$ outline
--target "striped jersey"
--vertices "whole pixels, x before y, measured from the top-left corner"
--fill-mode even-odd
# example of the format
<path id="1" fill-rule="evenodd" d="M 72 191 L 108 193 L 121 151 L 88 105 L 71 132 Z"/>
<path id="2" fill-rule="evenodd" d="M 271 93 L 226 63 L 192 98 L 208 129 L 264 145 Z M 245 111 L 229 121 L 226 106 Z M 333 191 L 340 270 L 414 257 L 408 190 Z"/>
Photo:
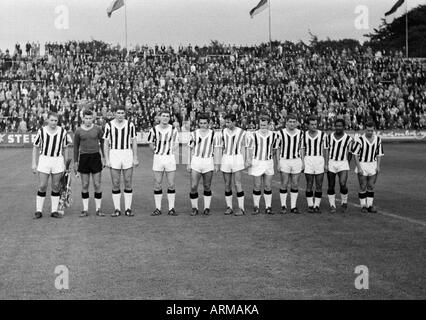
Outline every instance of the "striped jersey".
<path id="1" fill-rule="evenodd" d="M 246 146 L 246 142 L 247 137 L 246 135 L 246 131 L 237 127 L 232 131 L 227 128 L 223 129 L 220 136 L 218 134 L 216 146 L 222 147 L 223 151 L 222 155 L 228 155 L 230 156 L 243 154 L 243 151 Z"/>
<path id="2" fill-rule="evenodd" d="M 273 150 L 278 148 L 277 142 L 279 137 L 278 133 L 268 130 L 266 136 L 262 135 L 260 129 L 249 134 L 248 135 L 248 139 L 247 148 L 253 149 L 253 159 L 258 160 L 269 160 L 273 158 Z"/>
<path id="3" fill-rule="evenodd" d="M 120 150 L 131 149 L 131 141 L 136 138 L 136 132 L 135 127 L 133 123 L 125 119 L 120 125 L 115 119 L 108 122 L 105 126 L 103 139 L 109 141 L 110 147 L 111 149 Z"/>
<path id="4" fill-rule="evenodd" d="M 193 155 L 197 157 L 206 158 L 213 157 L 214 148 L 217 141 L 215 138 L 215 133 L 212 129 L 208 129 L 206 135 L 202 136 L 200 128 L 195 130 L 196 131 L 191 132 L 189 141 L 188 146 L 194 151 Z"/>
<path id="5" fill-rule="evenodd" d="M 352 153 L 359 156 L 359 162 L 373 162 L 377 160 L 377 156 L 382 156 L 384 155 L 382 142 L 380 136 L 374 135 L 372 143 L 371 141 L 370 143 L 364 133 L 363 135 L 359 136 L 355 138 L 355 142 L 353 148 Z"/>
<path id="6" fill-rule="evenodd" d="M 348 160 L 347 155 L 350 150 L 352 150 L 353 140 L 353 138 L 349 135 L 345 133 L 343 135 L 340 139 L 336 139 L 334 133 L 332 133 L 328 136 L 329 152 L 329 158 L 330 160 L 339 161 L 346 161 Z"/>
<path id="7" fill-rule="evenodd" d="M 162 128 L 161 125 L 157 125 L 150 129 L 148 137 L 148 142 L 155 144 L 154 154 L 163 155 L 169 155 L 173 154 L 175 145 L 178 141 L 178 130 L 171 125 L 169 125 L 165 128 Z"/>
<path id="8" fill-rule="evenodd" d="M 278 142 L 278 146 L 281 150 L 280 154 L 280 158 L 288 160 L 289 159 L 296 159 L 301 157 L 300 152 L 304 148 L 303 141 L 303 131 L 295 128 L 294 133 L 289 133 L 287 129 L 285 128 L 279 130 L 278 133 L 279 138 Z"/>
<path id="9" fill-rule="evenodd" d="M 323 149 L 329 149 L 327 135 L 324 131 L 317 130 L 316 134 L 313 138 L 309 133 L 309 131 L 304 132 L 303 140 L 303 144 L 305 147 L 305 156 L 323 156 Z"/>
<path id="10" fill-rule="evenodd" d="M 68 146 L 69 142 L 67 131 L 63 128 L 58 126 L 56 129 L 55 133 L 49 133 L 46 125 L 38 130 L 33 146 L 39 147 L 41 156 L 42 155 L 53 157 L 57 157 L 62 155 L 62 149 Z"/>

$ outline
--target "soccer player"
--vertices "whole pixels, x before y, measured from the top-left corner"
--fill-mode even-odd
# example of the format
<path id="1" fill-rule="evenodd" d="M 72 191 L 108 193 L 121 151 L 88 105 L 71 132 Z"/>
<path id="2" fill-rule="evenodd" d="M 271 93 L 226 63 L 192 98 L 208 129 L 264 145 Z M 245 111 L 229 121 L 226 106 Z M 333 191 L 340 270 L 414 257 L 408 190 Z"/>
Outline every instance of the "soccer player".
<path id="1" fill-rule="evenodd" d="M 215 144 L 217 141 L 215 138 L 215 132 L 211 129 L 209 129 L 209 120 L 210 116 L 206 113 L 203 113 L 198 116 L 198 124 L 199 128 L 192 132 L 191 132 L 189 144 L 190 151 L 189 162 L 186 169 L 191 173 L 191 184 L 190 199 L 192 208 L 191 215 L 193 216 L 198 215 L 198 185 L 201 178 L 203 178 L 204 194 L 204 215 L 210 215 L 210 205 L 212 196 L 211 185 L 214 170 L 216 173 L 219 169 L 219 165 L 214 163 L 214 156 L 213 156 Z"/>
<path id="2" fill-rule="evenodd" d="M 178 131 L 170 123 L 171 115 L 170 111 L 162 110 L 159 114 L 160 123 L 149 130 L 148 141 L 150 143 L 150 147 L 154 154 L 153 162 L 154 180 L 154 198 L 156 208 L 151 215 L 156 216 L 161 215 L 162 187 L 162 183 L 164 174 L 165 172 L 168 184 L 167 194 L 169 207 L 168 215 L 177 216 L 177 213 L 175 209 L 175 177 L 176 165 L 175 152 L 179 145 L 178 138 Z"/>
<path id="3" fill-rule="evenodd" d="M 249 168 L 248 173 L 254 177 L 253 199 L 254 207 L 253 214 L 255 215 L 259 214 L 259 206 L 261 195 L 262 183 L 264 187 L 263 195 L 265 202 L 265 214 L 274 214 L 271 208 L 272 202 L 272 190 L 271 186 L 274 173 L 274 162 L 273 153 L 276 151 L 278 138 L 278 134 L 268 129 L 271 126 L 269 125 L 270 117 L 266 115 L 261 115 L 259 118 L 259 129 L 248 136 L 247 152 L 248 164 Z"/>
<path id="4" fill-rule="evenodd" d="M 121 182 L 121 175 L 123 176 L 124 184 L 124 193 L 125 215 L 130 217 L 134 215 L 131 208 L 133 191 L 132 184 L 133 168 L 139 165 L 137 154 L 137 150 L 136 131 L 133 123 L 125 119 L 125 106 L 117 106 L 115 109 L 115 118 L 106 124 L 103 137 L 104 141 L 104 154 L 106 167 L 110 168 L 111 179 L 112 183 L 112 197 L 115 210 L 111 215 L 113 217 L 121 216 L 121 192 L 120 188 Z"/>
<path id="5" fill-rule="evenodd" d="M 66 130 L 58 125 L 58 115 L 53 112 L 49 112 L 47 119 L 47 125 L 38 130 L 33 146 L 32 159 L 32 170 L 35 175 L 38 171 L 39 185 L 36 201 L 36 211 L 33 218 L 37 219 L 42 218 L 42 212 L 49 179 L 51 176 L 51 217 L 58 218 L 62 217 L 58 212 L 58 208 L 60 193 L 60 180 L 65 168 L 65 163 L 68 159 L 68 154 L 67 150 L 68 142 L 67 134 Z M 38 166 L 37 163 L 37 154 L 39 153 Z"/>
<path id="6" fill-rule="evenodd" d="M 290 212 L 296 214 L 300 213 L 297 207 L 298 187 L 301 173 L 304 168 L 304 157 L 303 132 L 297 128 L 297 118 L 293 113 L 287 116 L 286 128 L 278 130 L 279 136 L 278 146 L 279 152 L 276 153 L 277 157 L 277 168 L 281 173 L 281 184 L 280 193 L 281 209 L 280 214 L 287 214 L 287 189 L 290 181 L 291 190 L 290 198 L 291 208 Z"/>
<path id="7" fill-rule="evenodd" d="M 102 190 L 101 189 L 101 175 L 104 164 L 103 158 L 100 153 L 104 154 L 103 145 L 103 133 L 101 127 L 94 124 L 93 111 L 85 109 L 83 113 L 83 123 L 76 131 L 74 137 L 74 157 L 75 161 L 74 168 L 76 175 L 81 177 L 82 188 L 81 195 L 82 195 L 83 209 L 80 216 L 84 217 L 88 216 L 90 176 L 92 176 L 96 211 L 96 216 L 106 216 L 101 211 Z"/>
<path id="8" fill-rule="evenodd" d="M 234 182 L 237 193 L 238 204 L 239 208 L 235 213 L 236 216 L 241 216 L 245 214 L 244 205 L 244 193 L 241 181 L 241 171 L 247 167 L 248 163 L 245 162 L 246 158 L 246 131 L 236 126 L 236 114 L 227 114 L 224 118 L 226 126 L 218 136 L 218 142 L 216 145 L 215 151 L 221 158 L 221 170 L 223 173 L 225 184 L 225 197 L 227 208 L 224 215 L 230 215 L 234 213 L 232 206 L 232 180 Z"/>
<path id="9" fill-rule="evenodd" d="M 313 115 L 308 118 L 308 130 L 305 132 L 303 144 L 305 148 L 304 165 L 304 171 L 306 179 L 306 195 L 308 206 L 308 213 L 321 213 L 320 206 L 322 195 L 322 187 L 324 176 L 324 171 L 327 171 L 328 167 L 328 141 L 326 133 L 317 129 L 317 118 Z M 314 179 L 315 181 L 315 195 L 313 189 Z"/>
<path id="10" fill-rule="evenodd" d="M 359 185 L 360 187 L 359 196 L 361 207 L 361 211 L 364 212 L 376 213 L 377 209 L 373 206 L 374 196 L 374 186 L 376 182 L 377 176 L 380 172 L 381 158 L 384 155 L 382 142 L 381 138 L 374 133 L 375 127 L 373 122 L 367 122 L 365 133 L 355 139 L 354 147 L 352 152 L 354 155 L 356 166 L 355 171 L 358 175 Z"/>
<path id="11" fill-rule="evenodd" d="M 327 176 L 328 184 L 328 190 L 327 190 L 330 207 L 330 213 L 336 213 L 335 194 L 335 184 L 336 174 L 338 175 L 340 188 L 341 200 L 341 207 L 343 212 L 347 212 L 348 190 L 347 183 L 349 166 L 352 156 L 351 150 L 352 150 L 353 138 L 344 132 L 345 122 L 342 118 L 335 119 L 335 131 L 330 134 L 328 138 L 329 144 L 329 159 Z"/>

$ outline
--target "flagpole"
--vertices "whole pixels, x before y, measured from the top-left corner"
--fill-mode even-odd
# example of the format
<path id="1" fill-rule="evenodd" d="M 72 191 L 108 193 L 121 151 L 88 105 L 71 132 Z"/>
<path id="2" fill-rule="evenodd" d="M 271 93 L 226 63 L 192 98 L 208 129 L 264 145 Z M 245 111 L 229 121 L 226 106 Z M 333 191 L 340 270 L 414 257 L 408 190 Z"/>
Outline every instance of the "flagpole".
<path id="1" fill-rule="evenodd" d="M 409 55 L 408 52 L 409 52 L 408 49 L 408 0 L 406 0 L 405 3 L 405 8 L 406 20 L 405 18 L 406 22 L 406 35 L 405 33 L 406 41 L 406 57 L 407 59 Z"/>
<path id="2" fill-rule="evenodd" d="M 128 42 L 127 29 L 127 11 L 126 0 L 124 0 L 125 16 L 125 47 L 127 52 L 128 46 L 127 47 Z"/>
<path id="3" fill-rule="evenodd" d="M 269 4 L 268 8 L 269 6 L 269 37 L 270 49 L 272 46 L 271 30 L 271 0 L 268 0 Z"/>

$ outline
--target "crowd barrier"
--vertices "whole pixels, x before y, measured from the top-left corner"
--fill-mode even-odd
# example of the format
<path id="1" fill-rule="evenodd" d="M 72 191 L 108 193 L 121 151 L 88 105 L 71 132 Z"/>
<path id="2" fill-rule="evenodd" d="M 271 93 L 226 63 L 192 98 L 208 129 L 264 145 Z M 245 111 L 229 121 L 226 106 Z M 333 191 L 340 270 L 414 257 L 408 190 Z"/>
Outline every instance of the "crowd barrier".
<path id="1" fill-rule="evenodd" d="M 426 130 L 422 131 L 410 130 L 378 130 L 377 133 L 382 139 L 384 141 L 421 141 L 426 142 Z M 0 147 L 31 147 L 36 137 L 36 133 L 0 133 Z M 137 132 L 137 141 L 138 145 L 146 145 L 148 142 L 148 132 Z M 179 139 L 180 143 L 184 144 L 188 143 L 190 134 L 187 132 L 179 132 Z M 347 133 L 353 136 L 361 134 L 359 131 L 347 131 Z M 69 133 L 71 140 L 72 142 L 72 133 Z"/>

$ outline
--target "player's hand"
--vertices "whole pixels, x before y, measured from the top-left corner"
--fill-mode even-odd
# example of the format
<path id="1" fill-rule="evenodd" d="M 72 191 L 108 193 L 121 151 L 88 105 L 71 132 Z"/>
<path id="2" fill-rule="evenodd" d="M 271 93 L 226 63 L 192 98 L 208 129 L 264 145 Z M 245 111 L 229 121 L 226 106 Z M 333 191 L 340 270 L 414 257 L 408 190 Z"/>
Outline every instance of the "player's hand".
<path id="1" fill-rule="evenodd" d="M 74 173 L 77 174 L 78 170 L 79 163 L 78 162 L 74 162 L 74 168 L 73 166 L 74 170 Z"/>
<path id="2" fill-rule="evenodd" d="M 106 167 L 105 160 L 104 158 L 101 158 L 102 166 L 102 168 L 105 168 Z"/>
<path id="3" fill-rule="evenodd" d="M 214 170 L 216 173 L 219 172 L 220 167 L 217 163 L 214 167 Z"/>
<path id="4" fill-rule="evenodd" d="M 362 175 L 363 176 L 364 176 L 364 172 L 362 168 L 360 167 L 358 167 L 358 174 Z"/>
<path id="5" fill-rule="evenodd" d="M 33 174 L 36 174 L 37 172 L 37 165 L 33 164 L 32 166 L 32 170 Z"/>
<path id="6" fill-rule="evenodd" d="M 379 174 L 380 170 L 380 167 L 377 167 L 376 170 L 376 174 Z"/>
<path id="7" fill-rule="evenodd" d="M 191 172 L 191 165 L 189 164 L 187 164 L 187 171 L 190 172 Z"/>
<path id="8" fill-rule="evenodd" d="M 106 167 L 110 168 L 111 166 L 110 162 L 111 161 L 107 160 L 105 162 L 105 167 Z"/>
<path id="9" fill-rule="evenodd" d="M 248 168 L 252 166 L 252 162 L 250 161 L 246 161 L 245 166 L 245 168 Z"/>
<path id="10" fill-rule="evenodd" d="M 305 165 L 303 161 L 302 160 L 302 164 L 301 171 L 303 172 L 305 168 Z"/>
<path id="11" fill-rule="evenodd" d="M 133 161 L 133 165 L 134 167 L 138 167 L 139 163 L 138 159 L 134 159 Z"/>

